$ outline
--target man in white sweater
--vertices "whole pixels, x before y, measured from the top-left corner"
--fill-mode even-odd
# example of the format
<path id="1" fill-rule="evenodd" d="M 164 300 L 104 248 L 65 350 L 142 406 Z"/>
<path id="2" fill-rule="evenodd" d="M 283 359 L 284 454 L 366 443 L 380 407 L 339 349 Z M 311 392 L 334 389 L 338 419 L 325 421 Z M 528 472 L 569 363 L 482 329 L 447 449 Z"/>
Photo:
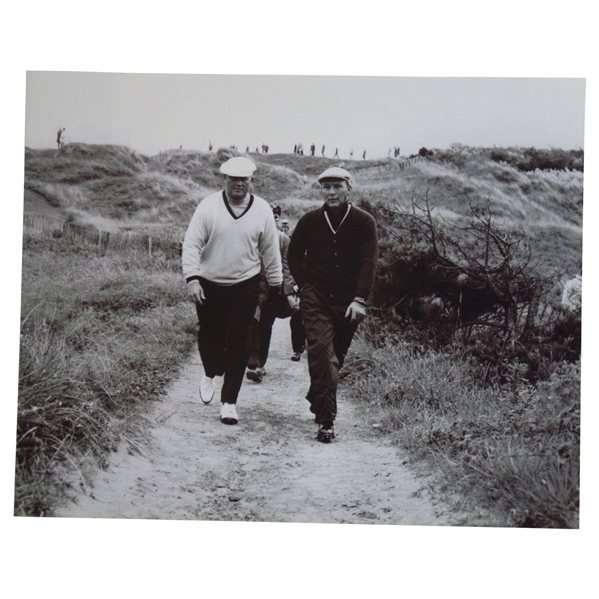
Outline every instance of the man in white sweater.
<path id="1" fill-rule="evenodd" d="M 224 189 L 203 199 L 195 210 L 183 242 L 182 266 L 190 297 L 195 303 L 199 322 L 198 347 L 205 372 L 200 385 L 200 395 L 203 403 L 209 403 L 214 395 L 215 377 L 224 376 L 221 394 L 221 421 L 226 424 L 237 424 L 236 404 L 249 354 L 249 333 L 258 300 L 260 277 L 260 257 L 264 263 L 271 299 L 280 293 L 282 270 L 278 233 L 270 205 L 263 199 L 250 193 L 250 189 L 256 165 L 246 157 L 234 157 L 222 164 L 220 170 L 224 177 Z"/>

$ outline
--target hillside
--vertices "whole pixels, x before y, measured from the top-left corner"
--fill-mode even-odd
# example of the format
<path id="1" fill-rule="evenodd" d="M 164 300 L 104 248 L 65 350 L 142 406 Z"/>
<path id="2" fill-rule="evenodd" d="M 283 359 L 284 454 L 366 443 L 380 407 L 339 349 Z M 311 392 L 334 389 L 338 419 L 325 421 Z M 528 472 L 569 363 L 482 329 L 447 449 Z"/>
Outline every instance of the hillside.
<path id="1" fill-rule="evenodd" d="M 579 495 L 581 310 L 561 306 L 564 278 L 581 272 L 583 173 L 581 152 L 454 147 L 402 160 L 346 161 L 342 164 L 355 175 L 351 200 L 375 216 L 379 234 L 379 264 L 367 318 L 359 329 L 341 377 L 342 392 L 360 411 L 358 426 L 373 427 L 377 451 L 386 437 L 407 452 L 410 466 L 433 478 L 430 488 L 477 514 L 494 514 L 507 526 L 577 528 Z M 15 514 L 49 515 L 72 486 L 72 464 L 85 493 L 92 489 L 90 466 L 106 467 L 112 452 L 123 443 L 142 456 L 148 447 L 150 429 L 163 423 L 149 418 L 150 408 L 179 373 L 190 389 L 198 389 L 185 367 L 195 341 L 197 317 L 186 296 L 180 271 L 179 244 L 197 202 L 223 184 L 218 167 L 232 152 L 167 151 L 148 158 L 123 147 L 72 144 L 59 151 L 26 149 L 25 212 L 71 221 L 71 225 L 40 234 L 34 226 L 26 227 L 24 238 Z M 250 154 L 259 166 L 253 189 L 268 201 L 278 201 L 292 226 L 307 209 L 322 203 L 315 177 L 337 161 L 309 156 Z M 305 405 L 303 389 L 291 393 L 300 403 L 289 402 L 289 374 L 277 377 L 274 354 L 264 395 L 278 389 L 290 416 L 258 409 L 253 447 L 267 447 L 273 431 L 262 423 L 273 417 L 300 434 L 295 409 Z M 92 244 L 82 242 L 74 222 L 125 235 L 91 235 Z M 341 463 L 349 464 L 357 454 L 346 433 L 340 439 Z M 251 471 L 270 472 L 262 453 L 254 452 L 247 463 Z M 227 514 L 261 491 L 240 495 L 235 483 Z M 153 237 L 153 244 L 103 243 L 102 239 L 136 238 Z M 370 510 L 355 513 L 356 518 L 392 518 L 386 506 L 379 515 Z M 286 370 L 293 364 L 286 353 L 279 363 Z M 161 237 L 176 251 L 159 250 Z M 342 497 L 340 507 L 358 507 Z M 190 447 L 183 435 L 185 455 Z"/>
<path id="2" fill-rule="evenodd" d="M 392 159 L 339 161 L 326 158 L 288 154 L 249 154 L 258 166 L 253 191 L 266 199 L 280 203 L 292 225 L 306 209 L 321 202 L 315 182 L 317 175 L 329 166 L 341 164 L 355 176 L 353 199 L 357 203 L 407 207 L 413 197 L 430 199 L 436 215 L 451 221 L 469 213 L 471 206 L 488 206 L 497 224 L 506 230 L 525 230 L 538 256 L 559 257 L 567 271 L 578 271 L 581 253 L 583 183 L 582 156 L 577 151 L 568 163 L 568 154 L 560 150 L 559 161 L 538 163 L 542 166 L 562 166 L 562 170 L 531 170 L 530 150 L 472 148 L 456 146 L 446 151 L 435 151 L 428 157 L 405 168 L 406 161 Z M 72 216 L 75 221 L 109 230 L 160 230 L 175 237 L 181 236 L 197 203 L 207 194 L 221 187 L 220 163 L 236 151 L 225 149 L 212 153 L 184 150 L 164 152 L 152 157 L 143 156 L 125 147 L 76 144 L 69 144 L 60 151 L 25 149 L 25 189 L 43 196 L 51 205 Z"/>

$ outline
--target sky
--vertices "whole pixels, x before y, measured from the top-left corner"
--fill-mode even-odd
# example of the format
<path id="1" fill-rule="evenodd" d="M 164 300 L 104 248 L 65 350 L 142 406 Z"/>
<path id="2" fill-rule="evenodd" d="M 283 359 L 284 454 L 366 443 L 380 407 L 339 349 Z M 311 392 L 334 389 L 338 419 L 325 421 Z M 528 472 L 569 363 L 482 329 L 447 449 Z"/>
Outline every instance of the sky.
<path id="1" fill-rule="evenodd" d="M 65 127 L 67 142 L 126 145 L 146 155 L 180 147 L 206 151 L 211 143 L 215 148 L 235 145 L 242 151 L 268 145 L 270 153 L 292 152 L 295 144 L 303 143 L 305 154 L 313 142 L 318 156 L 325 145 L 325 156 L 348 157 L 353 149 L 354 157 L 384 158 L 397 146 L 402 156 L 416 153 L 421 148 L 447 148 L 452 142 L 476 146 L 516 146 L 573 149 L 584 147 L 585 80 L 572 78 L 410 77 L 294 76 L 112 73 L 35 71 L 27 73 L 25 145 L 32 148 L 54 148 L 57 129 Z"/>
<path id="2" fill-rule="evenodd" d="M 269 144 L 272 151 L 291 151 L 294 143 L 337 145 L 342 156 L 347 148 L 385 156 L 389 146 L 400 146 L 402 154 L 449 143 L 585 148 L 583 260 L 585 307 L 599 305 L 599 236 L 595 234 L 598 214 L 597 124 L 599 86 L 596 2 L 580 0 L 464 0 L 285 0 L 111 1 L 3 0 L 0 4 L 0 175 L 2 284 L 2 368 L 0 508 L 3 574 L 2 585 L 10 595 L 64 597 L 66 584 L 93 597 L 120 596 L 270 596 L 311 597 L 316 591 L 346 597 L 371 595 L 446 596 L 502 598 L 511 596 L 586 597 L 595 583 L 594 551 L 599 527 L 599 491 L 595 472 L 599 454 L 595 356 L 599 312 L 583 308 L 583 456 L 581 530 L 561 531 L 333 525 L 317 526 L 238 523 L 103 521 L 13 518 L 14 441 L 18 377 L 24 160 L 23 146 L 54 148 L 57 127 L 65 127 L 74 142 L 123 144 L 148 153 L 181 146 L 206 150 L 208 138 L 217 145 Z M 43 73 L 113 73 L 185 75 L 167 89 L 152 77 L 142 86 L 126 75 L 121 86 L 43 85 L 26 74 Z M 245 86 L 240 101 L 241 80 L 228 78 L 222 87 L 195 84 L 201 75 L 291 76 L 296 83 Z M 518 86 L 498 86 L 497 78 L 525 80 Z M 370 79 L 366 87 L 337 77 Z M 330 565 L 330 572 L 310 567 L 321 560 Z M 441 91 L 442 78 L 452 79 Z"/>

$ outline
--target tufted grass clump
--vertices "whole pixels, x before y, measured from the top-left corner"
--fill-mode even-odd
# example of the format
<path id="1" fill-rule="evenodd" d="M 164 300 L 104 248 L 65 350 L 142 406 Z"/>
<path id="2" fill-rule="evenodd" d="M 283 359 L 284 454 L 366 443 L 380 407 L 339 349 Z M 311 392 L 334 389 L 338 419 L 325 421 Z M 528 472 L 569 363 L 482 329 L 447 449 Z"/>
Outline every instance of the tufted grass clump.
<path id="1" fill-rule="evenodd" d="M 147 445 L 147 432 L 151 424 L 147 418 L 149 404 L 162 394 L 193 346 L 195 319 L 185 294 L 177 261 L 131 258 L 126 255 L 100 256 L 88 248 L 81 248 L 65 239 L 38 240 L 34 243 L 24 242 L 22 307 L 16 449 L 15 514 L 29 516 L 52 515 L 54 508 L 68 497 L 73 484 L 88 486 L 90 472 L 104 465 L 109 453 L 124 443 L 131 452 L 144 452 Z"/>
<path id="2" fill-rule="evenodd" d="M 526 367 L 516 362 L 511 364 L 502 380 L 483 387 L 475 362 L 455 350 L 442 351 L 418 348 L 394 339 L 380 344 L 376 348 L 362 337 L 357 340 L 344 368 L 350 394 L 376 409 L 381 431 L 394 435 L 416 462 L 435 471 L 435 488 L 463 499 L 462 507 L 483 508 L 494 514 L 495 521 L 506 526 L 555 528 L 578 528 L 580 476 L 580 362 L 556 364 L 547 380 L 531 384 L 525 376 Z"/>

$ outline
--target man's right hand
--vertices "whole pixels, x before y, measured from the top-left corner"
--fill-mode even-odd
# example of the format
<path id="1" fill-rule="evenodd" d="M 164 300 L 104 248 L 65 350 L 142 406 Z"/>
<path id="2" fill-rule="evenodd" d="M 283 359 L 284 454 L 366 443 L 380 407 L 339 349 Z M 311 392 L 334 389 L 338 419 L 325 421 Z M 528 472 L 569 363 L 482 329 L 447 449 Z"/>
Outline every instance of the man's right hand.
<path id="1" fill-rule="evenodd" d="M 187 283 L 188 292 L 190 299 L 196 303 L 202 304 L 205 299 L 205 295 L 200 283 L 196 278 Z"/>
<path id="2" fill-rule="evenodd" d="M 361 303 L 354 300 L 350 304 L 347 309 L 344 317 L 349 319 L 351 324 L 360 324 L 366 315 L 366 307 Z"/>
<path id="3" fill-rule="evenodd" d="M 296 294 L 292 294 L 287 296 L 287 299 L 290 309 L 294 312 L 300 309 L 300 301 L 297 295 Z"/>

